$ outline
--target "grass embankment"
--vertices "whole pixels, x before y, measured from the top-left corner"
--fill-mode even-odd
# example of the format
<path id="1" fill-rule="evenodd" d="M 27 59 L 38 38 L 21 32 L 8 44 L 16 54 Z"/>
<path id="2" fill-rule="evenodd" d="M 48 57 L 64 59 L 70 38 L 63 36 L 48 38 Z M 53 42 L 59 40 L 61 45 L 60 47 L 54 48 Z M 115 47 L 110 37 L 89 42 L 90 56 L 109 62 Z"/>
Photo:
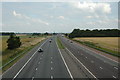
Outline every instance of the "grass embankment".
<path id="1" fill-rule="evenodd" d="M 78 42 L 89 47 L 91 47 L 101 51 L 105 52 L 114 56 L 120 57 L 120 51 L 119 53 L 120 46 L 118 44 L 118 37 L 89 37 L 87 38 L 74 38 L 73 40 Z"/>
<path id="2" fill-rule="evenodd" d="M 2 68 L 3 73 L 5 71 L 15 63 L 24 55 L 26 54 L 24 53 L 26 53 L 38 44 L 43 40 L 46 39 L 44 37 L 30 36 L 24 35 L 26 36 L 20 36 L 20 37 L 22 44 L 23 45 L 19 46 L 21 47 L 13 50 L 8 50 L 7 47 L 7 43 L 6 42 L 9 37 L 10 36 L 4 36 L 0 37 L 2 38 L 2 45 L 0 47 L 2 47 L 2 50 L 0 50 L 2 52 L 2 56 L 1 54 L 2 57 L 2 60 L 0 62 L 2 62 L 2 66 L 1 64 L 0 67 L 3 66 L 5 67 Z M 6 63 L 11 62 L 8 64 Z M 5 64 L 7 66 L 4 66 Z"/>
<path id="3" fill-rule="evenodd" d="M 57 42 L 58 46 L 60 49 L 64 49 L 65 48 L 62 43 L 60 39 L 57 37 Z"/>

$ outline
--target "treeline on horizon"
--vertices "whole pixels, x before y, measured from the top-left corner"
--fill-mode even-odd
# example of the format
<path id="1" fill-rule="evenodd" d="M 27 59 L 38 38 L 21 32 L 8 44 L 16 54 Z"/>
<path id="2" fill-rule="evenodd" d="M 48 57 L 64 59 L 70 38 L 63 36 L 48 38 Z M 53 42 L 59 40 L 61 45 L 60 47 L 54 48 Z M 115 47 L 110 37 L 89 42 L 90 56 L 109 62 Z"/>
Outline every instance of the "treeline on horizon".
<path id="1" fill-rule="evenodd" d="M 0 35 L 4 36 L 8 36 L 12 34 L 23 34 L 35 36 L 47 35 L 51 35 L 54 34 L 55 35 L 57 33 L 47 33 L 49 32 L 41 33 L 20 33 L 8 32 L 0 32 Z"/>
<path id="2" fill-rule="evenodd" d="M 69 38 L 82 37 L 120 37 L 120 30 L 116 29 L 103 29 L 105 30 L 101 29 L 100 30 L 96 29 L 92 30 L 87 29 L 85 30 L 75 29 L 69 34 Z"/>

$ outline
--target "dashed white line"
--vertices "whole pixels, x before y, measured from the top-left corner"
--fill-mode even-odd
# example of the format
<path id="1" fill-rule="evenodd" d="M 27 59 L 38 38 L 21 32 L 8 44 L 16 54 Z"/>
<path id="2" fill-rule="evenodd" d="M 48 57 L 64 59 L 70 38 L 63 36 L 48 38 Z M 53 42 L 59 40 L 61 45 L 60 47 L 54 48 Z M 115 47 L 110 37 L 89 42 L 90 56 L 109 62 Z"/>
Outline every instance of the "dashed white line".
<path id="1" fill-rule="evenodd" d="M 87 58 L 86 56 L 85 58 Z"/>
<path id="2" fill-rule="evenodd" d="M 53 63 L 52 60 L 51 63 Z"/>
<path id="3" fill-rule="evenodd" d="M 72 53 L 73 52 L 70 52 L 71 51 L 66 48 L 66 50 L 68 50 L 74 58 L 86 69 L 93 77 L 97 79 L 95 75 L 91 74 L 93 73 L 91 72 L 83 65 L 84 64 L 80 62 Z"/>
<path id="4" fill-rule="evenodd" d="M 113 61 L 117 63 L 119 63 L 119 62 L 112 59 L 101 54 L 96 54 L 99 55 L 109 60 Z M 83 47 L 83 48 L 95 53 L 97 53 L 93 50 L 89 49 L 85 47 Z"/>
<path id="5" fill-rule="evenodd" d="M 53 79 L 53 76 L 51 76 L 51 79 Z"/>
<path id="6" fill-rule="evenodd" d="M 114 68 L 118 70 L 117 66 L 116 68 L 115 66 Z"/>
<path id="7" fill-rule="evenodd" d="M 51 69 L 52 70 L 53 70 L 52 66 Z"/>
<path id="8" fill-rule="evenodd" d="M 113 76 L 111 77 L 115 78 L 117 77 Z"/>
<path id="9" fill-rule="evenodd" d="M 40 64 L 40 62 L 37 63 Z"/>
<path id="10" fill-rule="evenodd" d="M 32 77 L 32 80 L 34 80 L 34 77 Z"/>
<path id="11" fill-rule="evenodd" d="M 106 61 L 103 62 L 106 63 Z"/>
<path id="12" fill-rule="evenodd" d="M 42 59 L 41 57 L 40 60 Z"/>
<path id="13" fill-rule="evenodd" d="M 70 76 L 72 80 L 74 80 L 74 79 L 66 63 L 63 56 L 62 55 L 62 54 L 59 48 L 58 47 L 57 41 L 56 43 L 57 47 L 61 57 L 65 65 Z"/>
<path id="14" fill-rule="evenodd" d="M 41 46 L 42 47 L 47 41 L 47 39 L 38 49 L 37 51 L 36 49 L 36 51 L 29 59 L 23 66 L 17 73 L 14 77 L 13 80 L 17 77 L 20 73 L 30 61 L 37 52 Z"/>
<path id="15" fill-rule="evenodd" d="M 37 68 L 36 69 L 37 71 Z"/>
<path id="16" fill-rule="evenodd" d="M 94 61 L 91 61 L 91 63 L 94 63 Z"/>
<path id="17" fill-rule="evenodd" d="M 100 69 L 103 69 L 101 66 Z"/>
<path id="18" fill-rule="evenodd" d="M 52 60 L 52 57 L 51 58 Z"/>

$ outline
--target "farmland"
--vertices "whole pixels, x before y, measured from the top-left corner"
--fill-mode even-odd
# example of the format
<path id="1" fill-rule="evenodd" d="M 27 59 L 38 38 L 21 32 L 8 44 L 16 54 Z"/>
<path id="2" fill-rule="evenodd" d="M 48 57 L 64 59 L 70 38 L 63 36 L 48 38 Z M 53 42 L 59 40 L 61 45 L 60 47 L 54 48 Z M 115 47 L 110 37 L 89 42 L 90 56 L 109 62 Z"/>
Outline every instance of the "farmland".
<path id="1" fill-rule="evenodd" d="M 105 49 L 106 50 L 107 50 L 113 53 L 118 53 L 120 48 L 120 46 L 118 44 L 119 37 L 83 37 L 79 38 L 75 38 L 73 39 L 79 41 L 84 42 L 88 42 L 94 44 L 96 46 L 98 46 Z"/>
<path id="2" fill-rule="evenodd" d="M 19 35 L 19 36 L 21 40 L 22 44 L 19 48 L 12 50 L 8 50 L 7 47 L 7 42 L 6 41 L 8 40 L 9 36 L 1 36 L 0 38 L 2 41 L 2 45 L 0 45 L 0 50 L 2 53 L 2 61 L 1 60 L 0 62 L 2 62 L 2 65 L 2 66 L 8 62 L 13 59 L 20 54 L 24 52 L 25 52 L 25 53 L 31 49 L 40 42 L 46 38 L 45 36 L 31 36 L 23 35 Z M 8 68 L 17 61 L 16 59 L 16 61 L 6 68 L 2 70 L 6 70 Z M 22 54 L 21 58 L 23 56 Z"/>

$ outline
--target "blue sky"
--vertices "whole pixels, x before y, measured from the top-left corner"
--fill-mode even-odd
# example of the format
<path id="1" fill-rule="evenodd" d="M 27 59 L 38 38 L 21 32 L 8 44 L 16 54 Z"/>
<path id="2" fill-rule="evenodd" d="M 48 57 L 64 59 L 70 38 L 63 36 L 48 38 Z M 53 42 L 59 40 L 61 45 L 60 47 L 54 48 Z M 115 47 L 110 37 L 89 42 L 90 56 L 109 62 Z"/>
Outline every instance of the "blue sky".
<path id="1" fill-rule="evenodd" d="M 6 31 L 25 32 L 65 32 L 71 32 L 74 28 L 85 29 L 109 29 L 118 28 L 118 3 L 116 2 L 83 2 L 77 1 L 75 2 L 3 2 L 2 5 L 2 31 Z M 0 24 L 1 26 L 1 22 Z"/>

